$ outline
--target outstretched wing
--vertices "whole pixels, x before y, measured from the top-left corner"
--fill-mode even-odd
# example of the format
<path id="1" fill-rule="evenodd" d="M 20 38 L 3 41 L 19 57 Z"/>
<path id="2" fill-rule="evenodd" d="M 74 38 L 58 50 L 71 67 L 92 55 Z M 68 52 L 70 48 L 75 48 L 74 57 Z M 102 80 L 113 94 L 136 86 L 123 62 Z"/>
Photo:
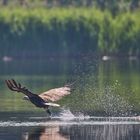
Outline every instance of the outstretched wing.
<path id="1" fill-rule="evenodd" d="M 70 94 L 71 88 L 69 86 L 65 86 L 63 87 L 52 89 L 42 93 L 42 94 L 39 95 L 42 99 L 48 102 L 48 101 L 52 101 L 52 102 L 60 100 L 61 98 L 65 96 Z"/>
<path id="2" fill-rule="evenodd" d="M 70 94 L 71 88 L 72 83 L 71 85 L 67 85 L 63 87 L 57 88 L 52 89 L 42 93 L 43 94 L 37 95 L 29 91 L 24 87 L 22 87 L 20 83 L 16 83 L 16 81 L 12 79 L 13 80 L 7 80 L 5 81 L 9 89 L 13 91 L 21 92 L 30 98 L 30 97 L 34 97 L 39 99 L 37 100 L 43 100 L 47 102 L 50 101 L 55 102 L 53 101 L 57 101 L 59 100 L 63 97 Z"/>
<path id="3" fill-rule="evenodd" d="M 13 80 L 5 80 L 5 81 L 7 85 L 10 90 L 18 92 L 22 92 L 24 94 L 29 97 L 33 97 L 34 95 L 37 96 L 35 94 L 29 91 L 27 91 L 29 90 L 24 87 L 22 87 L 20 83 L 16 83 L 16 81 L 12 79 Z"/>

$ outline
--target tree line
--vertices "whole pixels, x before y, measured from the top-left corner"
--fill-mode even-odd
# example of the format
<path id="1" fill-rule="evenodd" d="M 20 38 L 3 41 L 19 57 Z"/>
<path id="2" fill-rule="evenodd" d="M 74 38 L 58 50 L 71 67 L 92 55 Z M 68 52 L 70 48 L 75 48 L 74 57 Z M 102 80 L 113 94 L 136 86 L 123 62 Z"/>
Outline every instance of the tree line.
<path id="1" fill-rule="evenodd" d="M 39 50 L 45 52 L 69 52 L 73 53 L 84 52 L 97 52 L 101 54 L 132 55 L 140 55 L 140 46 L 139 48 L 140 40 L 140 15 L 139 11 L 121 13 L 115 16 L 114 16 L 106 9 L 103 13 L 101 10 L 92 8 L 76 8 L 73 7 L 69 8 L 53 8 L 49 9 L 39 8 L 29 9 L 25 10 L 24 8 L 15 8 L 12 10 L 9 8 L 0 8 L 0 44 L 1 52 L 7 50 L 13 49 L 18 50 L 24 49 L 29 51 L 35 50 Z"/>

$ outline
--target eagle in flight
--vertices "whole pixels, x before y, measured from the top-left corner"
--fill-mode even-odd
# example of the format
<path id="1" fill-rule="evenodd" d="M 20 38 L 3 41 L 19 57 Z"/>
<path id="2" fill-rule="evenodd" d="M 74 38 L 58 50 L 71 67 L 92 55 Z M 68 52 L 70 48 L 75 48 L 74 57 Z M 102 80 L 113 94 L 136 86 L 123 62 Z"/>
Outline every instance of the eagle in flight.
<path id="1" fill-rule="evenodd" d="M 52 103 L 59 100 L 63 97 L 70 94 L 71 92 L 71 85 L 66 85 L 63 87 L 51 89 L 38 95 L 33 93 L 26 88 L 27 87 L 22 87 L 20 83 L 18 83 L 14 80 L 13 79 L 11 80 L 5 80 L 5 81 L 7 85 L 10 90 L 23 93 L 25 95 L 23 99 L 28 100 L 32 103 L 37 107 L 42 108 L 44 108 L 49 115 L 51 116 L 51 111 L 49 109 L 50 106 L 54 106 L 58 107 L 61 105 L 54 103 Z"/>

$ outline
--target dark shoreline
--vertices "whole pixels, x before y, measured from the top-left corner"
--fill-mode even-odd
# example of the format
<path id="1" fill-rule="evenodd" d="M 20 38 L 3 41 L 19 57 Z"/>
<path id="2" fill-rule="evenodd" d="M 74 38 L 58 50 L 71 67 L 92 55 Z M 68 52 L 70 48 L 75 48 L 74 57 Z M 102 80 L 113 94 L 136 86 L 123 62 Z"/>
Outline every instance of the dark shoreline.
<path id="1" fill-rule="evenodd" d="M 0 53 L 0 59 L 3 60 L 3 58 L 8 57 L 6 58 L 19 59 L 38 59 L 42 58 L 47 59 L 45 58 L 50 59 L 55 59 L 60 58 L 58 59 L 69 58 L 75 58 L 73 59 L 77 58 L 77 59 L 79 58 L 86 57 L 100 59 L 107 61 L 106 60 L 118 59 L 122 59 L 139 60 L 140 59 L 140 55 L 130 55 L 121 53 L 117 54 L 109 53 L 111 54 L 101 54 L 97 52 L 91 52 L 93 51 L 89 52 L 85 51 L 86 52 L 75 52 L 77 53 L 69 52 L 46 52 L 45 50 L 43 51 L 36 51 L 38 50 L 33 51 L 23 50 L 25 51 L 20 50 L 22 51 L 8 51 L 8 50 L 2 53 Z"/>

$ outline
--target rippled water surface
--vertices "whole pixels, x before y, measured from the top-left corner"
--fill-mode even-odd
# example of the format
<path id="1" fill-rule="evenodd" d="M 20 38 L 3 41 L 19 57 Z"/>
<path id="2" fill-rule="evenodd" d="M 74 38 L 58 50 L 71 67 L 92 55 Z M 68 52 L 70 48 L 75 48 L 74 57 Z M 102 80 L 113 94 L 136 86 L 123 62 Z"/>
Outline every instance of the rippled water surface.
<path id="1" fill-rule="evenodd" d="M 0 140 L 11 140 L 9 139 L 17 140 L 21 139 L 22 140 L 94 140 L 92 139 L 101 140 L 139 140 L 140 136 L 140 118 L 138 117 L 103 117 L 85 116 L 82 114 L 75 116 L 71 113 L 68 110 L 67 113 L 66 112 L 66 110 L 64 115 L 64 113 L 59 116 L 53 116 L 50 118 L 46 117 L 48 116 L 41 117 L 38 115 L 25 114 L 21 116 L 16 117 L 16 114 L 12 114 L 7 118 L 3 118 L 0 122 Z M 69 117 L 66 116 L 69 115 Z"/>

